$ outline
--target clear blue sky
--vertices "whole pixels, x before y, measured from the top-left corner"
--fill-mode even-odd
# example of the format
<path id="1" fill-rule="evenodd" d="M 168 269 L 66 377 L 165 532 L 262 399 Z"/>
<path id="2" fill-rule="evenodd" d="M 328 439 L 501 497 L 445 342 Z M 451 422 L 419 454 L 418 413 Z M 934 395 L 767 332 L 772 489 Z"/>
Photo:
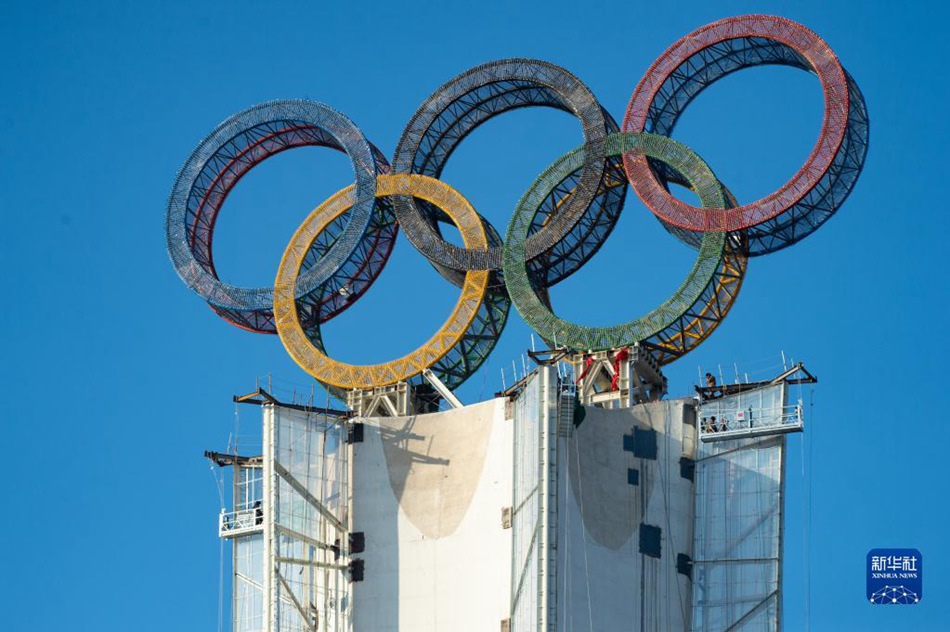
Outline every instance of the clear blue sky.
<path id="1" fill-rule="evenodd" d="M 784 612 L 787 630 L 804 629 L 808 592 L 811 630 L 946 630 L 950 564 L 946 510 L 948 425 L 941 402 L 948 382 L 946 200 L 933 188 L 946 178 L 946 10 L 937 4 L 724 2 L 640 3 L 415 3 L 4 3 L 0 11 L 1 86 L 0 261 L 5 272 L 0 372 L 7 394 L 1 415 L 8 479 L 0 522 L 0 610 L 3 630 L 215 630 L 218 590 L 217 494 L 201 450 L 224 447 L 235 423 L 231 394 L 250 391 L 261 374 L 310 389 L 275 337 L 249 335 L 220 321 L 178 280 L 164 251 L 164 205 L 177 170 L 196 142 L 229 114 L 266 99 L 303 97 L 321 100 L 349 115 L 388 156 L 416 107 L 439 85 L 477 63 L 516 55 L 547 59 L 579 75 L 618 121 L 643 70 L 674 40 L 709 21 L 742 13 L 771 12 L 803 22 L 829 43 L 865 93 L 872 123 L 870 152 L 861 181 L 841 212 L 816 234 L 789 250 L 753 261 L 738 303 L 721 329 L 700 349 L 668 368 L 672 394 L 688 393 L 700 367 L 753 373 L 778 364 L 779 351 L 806 361 L 820 379 L 807 435 L 790 439 Z M 822 104 L 816 78 L 796 70 L 773 67 L 733 74 L 702 95 L 687 111 L 674 136 L 699 152 L 741 201 L 769 193 L 797 169 L 816 139 Z M 351 180 L 343 155 L 309 148 L 276 156 L 242 181 L 222 212 L 216 244 L 217 267 L 228 282 L 268 284 L 292 230 L 314 206 Z M 631 194 L 624 216 L 600 255 L 552 294 L 560 314 L 596 325 L 641 315 L 672 292 L 692 263 L 692 252 L 668 236 Z M 452 158 L 444 176 L 503 232 L 515 202 L 539 171 L 581 141 L 578 124 L 562 112 L 532 109 L 504 115 L 473 134 Z M 331 351 L 341 359 L 363 362 L 400 355 L 429 337 L 456 297 L 402 238 L 377 287 L 324 331 Z M 864 555 L 874 547 L 915 547 L 925 556 L 924 599 L 917 607 L 871 607 L 864 599 Z M 500 371 L 530 345 L 529 329 L 515 315 L 486 368 L 458 392 L 469 403 L 499 390 Z M 244 428 L 258 424 L 256 410 L 240 411 Z"/>

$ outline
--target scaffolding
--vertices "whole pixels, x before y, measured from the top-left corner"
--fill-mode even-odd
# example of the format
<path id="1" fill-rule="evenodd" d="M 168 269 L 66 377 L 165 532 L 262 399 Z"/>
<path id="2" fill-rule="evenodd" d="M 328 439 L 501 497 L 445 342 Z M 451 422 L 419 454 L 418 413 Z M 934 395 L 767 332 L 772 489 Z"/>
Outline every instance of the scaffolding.
<path id="1" fill-rule="evenodd" d="M 698 447 L 700 457 L 696 465 L 695 528 L 693 570 L 693 607 L 692 628 L 693 632 L 709 632 L 735 629 L 773 631 L 780 630 L 782 525 L 784 462 L 786 437 L 781 434 L 767 437 L 701 443 Z"/>
<path id="2" fill-rule="evenodd" d="M 697 390 L 700 398 L 697 417 L 698 442 L 695 462 L 694 543 L 691 565 L 693 589 L 692 632 L 735 630 L 773 632 L 781 629 L 782 557 L 785 457 L 787 433 L 803 431 L 802 401 L 788 402 L 789 387 L 818 381 L 799 363 L 770 381 L 716 385 L 714 380 Z"/>
<path id="3" fill-rule="evenodd" d="M 351 609 L 349 587 L 357 562 L 351 555 L 359 551 L 360 544 L 348 527 L 349 501 L 348 425 L 343 419 L 302 406 L 282 405 L 269 395 L 253 402 L 263 406 L 264 430 L 260 456 L 247 457 L 209 452 L 205 455 L 221 467 L 233 467 L 232 507 L 221 510 L 218 526 L 219 535 L 232 541 L 232 631 L 237 632 L 342 632 L 348 630 Z"/>

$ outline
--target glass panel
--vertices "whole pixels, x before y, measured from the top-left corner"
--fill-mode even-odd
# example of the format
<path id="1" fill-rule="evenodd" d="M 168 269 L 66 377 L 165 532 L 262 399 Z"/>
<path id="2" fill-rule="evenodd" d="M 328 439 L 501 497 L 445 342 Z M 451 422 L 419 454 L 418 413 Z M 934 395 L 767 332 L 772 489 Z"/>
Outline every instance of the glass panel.
<path id="1" fill-rule="evenodd" d="M 539 630 L 540 589 L 539 563 L 541 505 L 539 489 L 541 478 L 541 402 L 542 390 L 539 375 L 535 373 L 514 403 L 514 481 L 512 526 L 513 530 L 513 564 L 512 597 L 514 605 L 511 628 L 512 632 L 529 632 Z"/>
<path id="2" fill-rule="evenodd" d="M 259 507 L 263 498 L 263 469 L 259 466 L 252 467 L 236 465 L 237 473 L 236 492 L 234 502 L 236 511 Z"/>
<path id="3" fill-rule="evenodd" d="M 234 567 L 234 583 L 233 587 L 234 601 L 234 620 L 233 631 L 238 632 L 263 632 L 264 628 L 263 554 L 263 534 L 257 534 L 233 539 Z"/>
<path id="4" fill-rule="evenodd" d="M 728 629 L 741 621 L 741 630 L 778 631 L 778 606 L 780 583 L 782 511 L 783 506 L 782 487 L 785 435 L 769 435 L 762 437 L 701 443 L 697 446 L 693 586 L 693 630 L 705 632 Z M 779 386 L 762 393 L 781 401 L 783 387 Z M 733 398 L 723 398 L 721 410 L 739 408 Z M 768 405 L 767 396 L 757 401 Z"/>
<path id="5" fill-rule="evenodd" d="M 345 427 L 335 419 L 283 409 L 275 409 L 274 437 L 275 459 L 307 493 L 302 493 L 284 477 L 276 475 L 275 537 L 274 544 L 276 557 L 282 559 L 275 565 L 282 580 L 276 583 L 278 629 L 282 632 L 308 632 L 312 630 L 343 630 L 348 581 L 340 549 L 345 546 L 347 533 L 334 525 L 346 522 L 346 498 L 343 490 L 346 482 Z"/>

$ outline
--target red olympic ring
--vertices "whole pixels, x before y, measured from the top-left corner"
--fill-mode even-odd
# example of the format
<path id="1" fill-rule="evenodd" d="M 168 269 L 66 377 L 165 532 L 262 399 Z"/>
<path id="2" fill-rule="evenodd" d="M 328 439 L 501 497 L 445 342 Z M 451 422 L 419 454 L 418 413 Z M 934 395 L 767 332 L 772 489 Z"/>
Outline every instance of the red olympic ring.
<path id="1" fill-rule="evenodd" d="M 694 207 L 676 199 L 657 182 L 645 156 L 624 155 L 624 164 L 628 178 L 638 197 L 662 220 L 681 228 L 702 232 L 743 230 L 776 217 L 791 207 L 816 185 L 831 165 L 846 133 L 850 103 L 846 75 L 835 54 L 825 42 L 813 32 L 796 22 L 772 16 L 748 15 L 724 19 L 701 28 L 683 37 L 664 52 L 651 66 L 634 91 L 623 120 L 622 131 L 630 133 L 643 133 L 651 105 L 669 76 L 694 55 L 708 48 L 732 39 L 756 37 L 778 42 L 787 46 L 807 60 L 821 81 L 825 104 L 823 124 L 819 138 L 809 157 L 797 173 L 782 187 L 760 200 L 734 208 L 714 209 Z"/>

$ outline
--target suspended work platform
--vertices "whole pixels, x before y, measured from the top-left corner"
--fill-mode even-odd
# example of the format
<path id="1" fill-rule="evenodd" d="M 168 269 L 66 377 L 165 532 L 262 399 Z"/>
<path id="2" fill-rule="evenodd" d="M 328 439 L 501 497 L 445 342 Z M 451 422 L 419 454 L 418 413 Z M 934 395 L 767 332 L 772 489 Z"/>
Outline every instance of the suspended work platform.
<path id="1" fill-rule="evenodd" d="M 233 495 L 233 509 L 222 508 L 219 518 L 219 538 L 230 538 L 263 532 L 264 513 L 263 500 L 263 460 L 261 456 L 249 457 L 210 451 L 206 451 L 204 456 L 220 467 L 232 467 L 234 471 L 232 497 Z"/>
<path id="2" fill-rule="evenodd" d="M 705 387 L 696 387 L 700 400 L 697 423 L 700 439 L 705 442 L 796 432 L 803 431 L 803 408 L 801 399 L 789 402 L 788 386 L 817 382 L 817 378 L 806 370 L 803 364 L 799 363 L 773 379 L 768 381 L 723 385 L 709 384 Z"/>

